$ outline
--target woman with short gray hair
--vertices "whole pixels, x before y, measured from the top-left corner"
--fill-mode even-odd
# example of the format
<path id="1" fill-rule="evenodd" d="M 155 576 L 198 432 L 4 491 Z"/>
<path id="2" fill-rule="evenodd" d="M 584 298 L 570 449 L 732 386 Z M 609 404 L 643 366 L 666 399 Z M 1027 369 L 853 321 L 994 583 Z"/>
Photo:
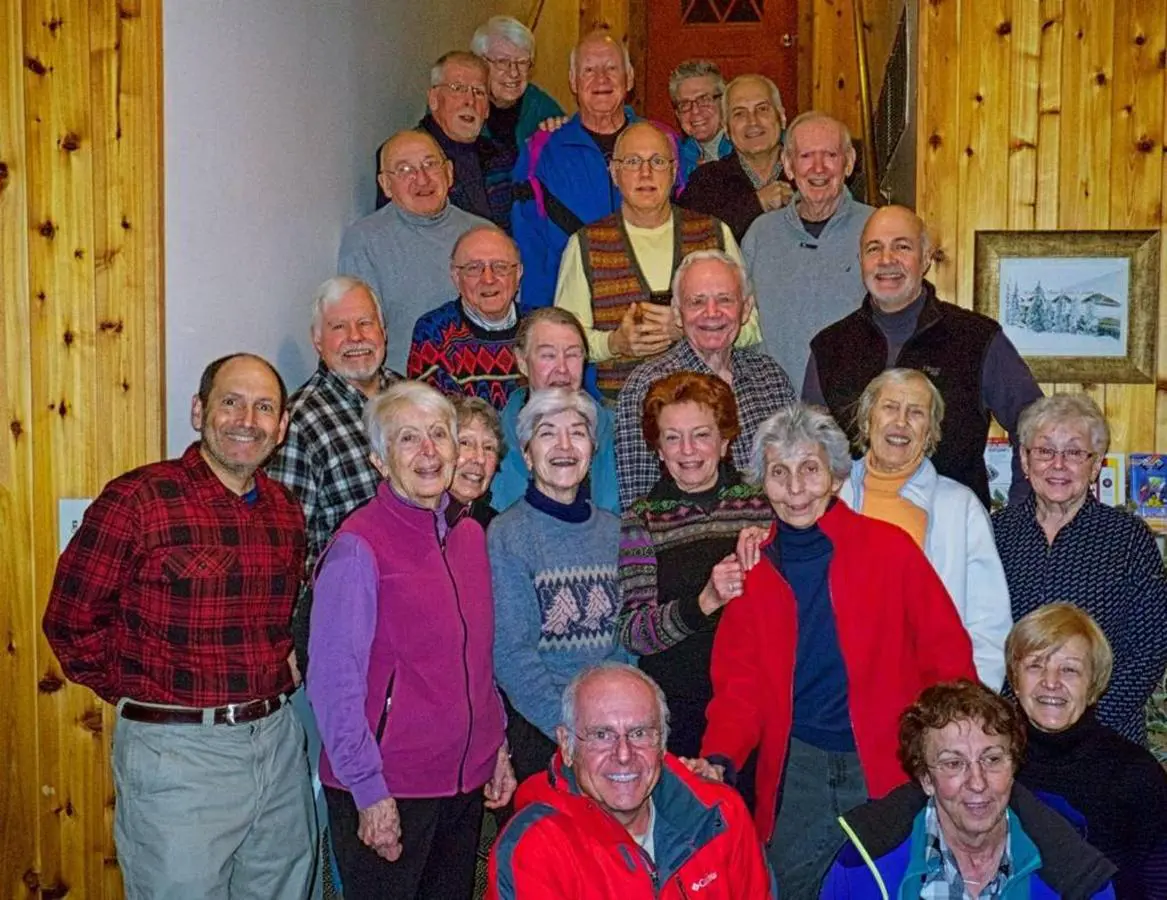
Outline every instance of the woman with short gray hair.
<path id="1" fill-rule="evenodd" d="M 490 108 L 483 134 L 517 157 L 518 150 L 545 119 L 564 116 L 561 106 L 544 91 L 529 81 L 529 75 L 535 60 L 535 38 L 530 30 L 513 16 L 492 16 L 475 31 L 470 44 L 471 52 L 483 59 L 489 67 L 488 86 L 490 98 Z"/>
<path id="2" fill-rule="evenodd" d="M 617 567 L 620 521 L 611 513 L 595 508 L 580 488 L 588 472 L 595 447 L 596 404 L 587 393 L 559 388 L 532 392 L 518 419 L 518 440 L 531 476 L 525 496 L 494 519 L 487 533 L 497 621 L 506 624 L 495 632 L 494 651 L 496 677 L 509 702 L 508 731 L 516 774 L 520 780 L 546 768 L 555 750 L 555 728 L 559 724 L 561 692 L 574 675 L 584 667 L 608 660 L 626 661 L 630 658 L 619 646 L 614 633 L 620 607 Z"/>
<path id="3" fill-rule="evenodd" d="M 1167 667 L 1167 577 L 1153 536 L 1143 521 L 1125 509 L 1108 507 L 1096 499 L 1091 488 L 1098 478 L 1110 439 L 1106 419 L 1096 403 L 1085 394 L 1056 394 L 1036 401 L 1023 411 L 1018 424 L 1022 467 L 1033 489 L 1026 501 L 1006 507 L 993 515 L 994 534 L 1008 583 L 1013 615 L 1019 620 L 1050 600 L 1072 603 L 1095 619 L 1113 648 L 1114 666 L 1110 688 L 1097 705 L 1098 720 L 1133 742 L 1147 746 L 1145 706 Z"/>
<path id="4" fill-rule="evenodd" d="M 456 414 L 451 402 L 426 384 L 400 381 L 369 401 L 364 416 L 373 465 L 384 478 L 374 497 L 344 520 L 316 566 L 307 686 L 324 744 L 319 773 L 324 784 L 335 855 L 347 898 L 471 896 L 482 809 L 506 806 L 516 785 L 503 732 L 503 707 L 493 681 L 493 601 L 482 526 L 451 504 L 448 492 L 457 456 Z"/>
<path id="5" fill-rule="evenodd" d="M 944 402 L 939 391 L 923 371 L 893 367 L 874 377 L 861 394 L 855 419 L 863 457 L 855 461 L 839 495 L 841 500 L 860 513 L 896 525 L 905 530 L 923 550 L 944 583 L 971 638 L 980 681 L 999 691 L 1005 680 L 1004 642 L 1013 623 L 1005 575 L 993 538 L 990 517 L 974 493 L 959 482 L 938 474 L 929 458 L 940 441 Z"/>
<path id="6" fill-rule="evenodd" d="M 745 583 L 730 586 L 736 597 L 725 606 L 714 642 L 712 664 L 713 695 L 701 754 L 711 765 L 738 770 L 758 748 L 755 823 L 787 898 L 813 897 L 837 847 L 836 813 L 885 794 L 908 779 L 897 763 L 896 721 L 923 688 L 939 681 L 975 675 L 970 642 L 946 590 L 921 551 L 901 529 L 857 514 L 835 497 L 850 470 L 847 437 L 824 410 L 798 403 L 775 414 L 760 426 L 755 437 L 752 476 L 759 481 L 777 519 L 759 543 L 747 528 L 738 547 Z"/>

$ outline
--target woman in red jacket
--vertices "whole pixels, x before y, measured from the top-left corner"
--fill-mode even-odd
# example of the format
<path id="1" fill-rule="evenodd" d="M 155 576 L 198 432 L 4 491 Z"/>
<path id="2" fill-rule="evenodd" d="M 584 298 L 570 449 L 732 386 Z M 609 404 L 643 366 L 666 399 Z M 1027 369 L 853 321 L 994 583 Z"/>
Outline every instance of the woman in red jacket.
<path id="1" fill-rule="evenodd" d="M 907 779 L 896 760 L 898 717 L 928 685 L 944 680 L 976 677 L 970 640 L 942 583 L 912 538 L 899 527 L 856 514 L 834 497 L 852 467 L 847 439 L 834 420 L 818 408 L 797 404 L 774 415 L 756 433 L 751 469 L 778 518 L 753 553 L 746 539 L 743 566 L 749 570 L 740 595 L 726 606 L 714 645 L 711 670 L 714 692 L 701 753 L 712 763 L 734 770 L 758 747 L 756 827 L 765 842 L 784 898 L 817 897 L 819 883 L 843 836 L 834 821 L 840 813 L 872 797 L 879 798 Z"/>

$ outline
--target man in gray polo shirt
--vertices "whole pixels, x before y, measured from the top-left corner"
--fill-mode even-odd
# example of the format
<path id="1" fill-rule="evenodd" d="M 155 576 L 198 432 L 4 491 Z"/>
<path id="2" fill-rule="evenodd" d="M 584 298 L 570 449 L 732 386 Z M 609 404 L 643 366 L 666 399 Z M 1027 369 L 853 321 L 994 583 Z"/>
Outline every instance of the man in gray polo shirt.
<path id="1" fill-rule="evenodd" d="M 800 381 L 806 368 L 810 339 L 821 329 L 855 310 L 864 294 L 857 251 L 860 234 L 873 208 L 855 201 L 844 183 L 855 165 L 855 151 L 846 125 L 820 112 L 811 111 L 799 115 L 788 127 L 782 154 L 784 170 L 797 189 L 792 203 L 756 218 L 740 244 L 756 294 L 756 302 L 766 350 L 795 381 Z"/>
<path id="2" fill-rule="evenodd" d="M 344 234 L 339 255 L 338 274 L 356 277 L 368 284 L 381 301 L 387 338 L 386 365 L 393 370 L 405 372 L 414 323 L 420 316 L 454 298 L 449 278 L 449 263 L 455 242 L 470 228 L 490 223 L 449 203 L 449 194 L 454 177 L 453 165 L 430 134 L 407 129 L 391 137 L 381 148 L 378 181 L 392 202 L 350 226 Z"/>

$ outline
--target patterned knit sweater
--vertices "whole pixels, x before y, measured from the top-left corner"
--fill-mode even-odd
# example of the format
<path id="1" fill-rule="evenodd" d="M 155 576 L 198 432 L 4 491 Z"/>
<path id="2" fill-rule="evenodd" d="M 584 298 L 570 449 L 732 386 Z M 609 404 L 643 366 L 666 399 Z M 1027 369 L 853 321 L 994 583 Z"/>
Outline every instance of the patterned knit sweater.
<path id="1" fill-rule="evenodd" d="M 526 497 L 495 517 L 487 532 L 495 607 L 495 670 L 497 680 L 516 710 L 551 739 L 560 720 L 561 693 L 571 678 L 584 667 L 608 660 L 633 661 L 614 639 L 618 609 L 617 558 L 620 522 L 612 513 L 592 508 L 586 522 L 567 522 L 536 508 Z"/>
<path id="2" fill-rule="evenodd" d="M 1032 493 L 1026 501 L 1009 506 L 993 515 L 994 534 L 1006 576 L 1015 621 L 1047 602 L 1069 602 L 1083 609 L 1097 621 L 1113 647 L 1114 665 L 1110 686 L 1096 707 L 1099 720 L 1133 742 L 1147 746 L 1145 707 L 1167 664 L 1167 578 L 1155 541 L 1146 525 L 1128 512 L 1102 505 L 1089 494 L 1076 516 L 1060 530 L 1050 545 L 1036 519 L 1036 498 Z"/>
<path id="3" fill-rule="evenodd" d="M 705 705 L 713 696 L 709 672 L 713 641 L 721 610 L 708 617 L 701 610 L 697 599 L 715 565 L 734 551 L 739 532 L 748 525 L 769 526 L 775 516 L 768 502 L 758 489 L 744 484 L 732 465 L 723 464 L 718 482 L 710 491 L 686 495 L 666 473 L 648 495 L 635 503 L 624 514 L 621 529 L 619 571 L 623 607 L 619 617 L 619 638 L 626 648 L 641 655 L 639 666 L 658 681 L 671 704 L 677 699 Z"/>
<path id="4" fill-rule="evenodd" d="M 487 331 L 473 322 L 464 314 L 461 297 L 432 310 L 419 318 L 414 326 L 407 367 L 407 377 L 427 382 L 444 394 L 463 394 L 480 397 L 499 410 L 503 409 L 511 393 L 520 386 L 520 375 L 514 350 L 514 342 L 517 326 L 499 331 Z"/>

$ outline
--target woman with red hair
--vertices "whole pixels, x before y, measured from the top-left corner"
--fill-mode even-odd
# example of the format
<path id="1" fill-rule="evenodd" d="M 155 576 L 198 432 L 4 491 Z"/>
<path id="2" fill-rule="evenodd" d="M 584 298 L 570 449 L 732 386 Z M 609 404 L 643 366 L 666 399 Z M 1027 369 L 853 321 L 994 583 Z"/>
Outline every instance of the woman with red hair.
<path id="1" fill-rule="evenodd" d="M 774 514 L 759 489 L 744 484 L 727 451 L 741 431 L 732 388 L 716 376 L 682 371 L 654 382 L 643 401 L 643 437 L 662 462 L 662 474 L 648 495 L 631 504 L 622 520 L 619 571 L 623 604 L 617 631 L 625 647 L 640 657 L 639 666 L 663 688 L 671 712 L 668 750 L 684 758 L 698 755 L 705 724 L 705 708 L 712 697 L 710 663 L 714 634 L 724 606 L 739 593 L 743 576 L 733 551 L 740 531 L 746 525 L 768 525 Z"/>

